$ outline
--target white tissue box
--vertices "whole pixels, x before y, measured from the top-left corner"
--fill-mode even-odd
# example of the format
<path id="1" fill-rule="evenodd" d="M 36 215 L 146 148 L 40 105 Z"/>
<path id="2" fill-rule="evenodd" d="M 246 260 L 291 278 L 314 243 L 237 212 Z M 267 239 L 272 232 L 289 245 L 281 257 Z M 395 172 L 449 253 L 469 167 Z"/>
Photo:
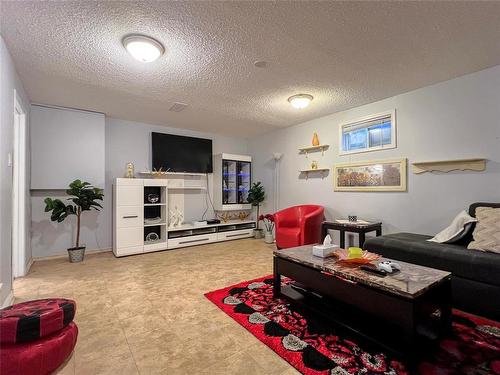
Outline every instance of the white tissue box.
<path id="1" fill-rule="evenodd" d="M 330 244 L 332 245 L 314 245 L 313 248 L 312 252 L 314 256 L 325 258 L 325 257 L 332 256 L 336 250 L 340 248 L 338 245 Z"/>

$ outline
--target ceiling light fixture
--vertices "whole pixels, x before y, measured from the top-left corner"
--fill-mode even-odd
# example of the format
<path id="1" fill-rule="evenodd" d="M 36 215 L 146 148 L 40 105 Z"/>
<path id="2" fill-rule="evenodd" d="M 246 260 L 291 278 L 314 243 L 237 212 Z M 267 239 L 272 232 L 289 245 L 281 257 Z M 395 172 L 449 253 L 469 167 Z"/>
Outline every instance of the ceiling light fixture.
<path id="1" fill-rule="evenodd" d="M 307 107 L 313 99 L 313 96 L 308 94 L 298 94 L 292 96 L 288 98 L 288 102 L 295 108 L 298 109 L 302 109 Z"/>
<path id="2" fill-rule="evenodd" d="M 125 37 L 122 42 L 127 51 L 137 60 L 143 62 L 152 62 L 158 59 L 165 51 L 164 47 L 161 43 L 154 39 L 146 36 L 140 35 L 130 35 Z"/>

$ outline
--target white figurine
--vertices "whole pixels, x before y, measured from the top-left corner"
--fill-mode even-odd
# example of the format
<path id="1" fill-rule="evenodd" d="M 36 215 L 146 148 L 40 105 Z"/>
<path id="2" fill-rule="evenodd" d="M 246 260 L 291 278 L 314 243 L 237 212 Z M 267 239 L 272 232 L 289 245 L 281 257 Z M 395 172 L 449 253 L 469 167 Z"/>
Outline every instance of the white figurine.
<path id="1" fill-rule="evenodd" d="M 175 207 L 177 220 L 176 226 L 180 226 L 182 225 L 184 220 L 184 216 L 183 212 L 177 209 L 177 207 Z"/>
<path id="2" fill-rule="evenodd" d="M 177 206 L 175 206 L 174 210 L 169 210 L 169 227 L 171 228 L 179 226 L 179 211 L 177 208 Z"/>

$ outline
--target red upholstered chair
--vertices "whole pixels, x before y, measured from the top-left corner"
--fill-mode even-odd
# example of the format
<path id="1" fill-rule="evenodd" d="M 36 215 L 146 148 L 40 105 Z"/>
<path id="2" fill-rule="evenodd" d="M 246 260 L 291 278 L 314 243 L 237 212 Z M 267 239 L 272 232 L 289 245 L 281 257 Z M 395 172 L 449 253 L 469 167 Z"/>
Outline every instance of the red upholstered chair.
<path id="1" fill-rule="evenodd" d="M 275 224 L 275 230 L 276 244 L 279 249 L 293 247 L 320 242 L 321 230 L 321 224 L 324 218 L 324 207 L 316 205 L 302 205 L 286 208 L 274 214 Z"/>

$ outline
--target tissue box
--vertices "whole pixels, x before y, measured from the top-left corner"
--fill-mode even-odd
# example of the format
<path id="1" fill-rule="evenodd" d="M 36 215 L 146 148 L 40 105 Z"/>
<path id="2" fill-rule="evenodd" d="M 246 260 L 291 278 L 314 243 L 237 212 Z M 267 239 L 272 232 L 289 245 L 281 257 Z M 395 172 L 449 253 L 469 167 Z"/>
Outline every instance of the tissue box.
<path id="1" fill-rule="evenodd" d="M 332 245 L 314 245 L 313 248 L 312 252 L 314 256 L 325 258 L 325 257 L 332 256 L 336 250 L 340 248 L 338 245 Z"/>

